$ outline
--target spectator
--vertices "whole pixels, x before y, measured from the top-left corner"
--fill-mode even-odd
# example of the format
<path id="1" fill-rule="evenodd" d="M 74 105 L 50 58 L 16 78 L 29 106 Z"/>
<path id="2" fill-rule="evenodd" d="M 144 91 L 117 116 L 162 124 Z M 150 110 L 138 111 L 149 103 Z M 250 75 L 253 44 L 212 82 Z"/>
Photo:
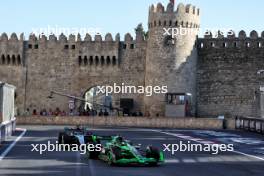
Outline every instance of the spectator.
<path id="1" fill-rule="evenodd" d="M 52 109 L 49 109 L 48 113 L 47 114 L 48 116 L 52 116 L 53 114 Z"/>
<path id="2" fill-rule="evenodd" d="M 55 116 L 59 116 L 61 113 L 60 109 L 57 107 L 54 113 Z"/>
<path id="3" fill-rule="evenodd" d="M 25 116 L 29 116 L 30 115 L 30 111 L 29 108 L 27 108 L 24 114 Z"/>
<path id="4" fill-rule="evenodd" d="M 92 116 L 96 116 L 97 115 L 97 111 L 93 109 L 92 110 Z"/>
<path id="5" fill-rule="evenodd" d="M 137 117 L 137 112 L 133 112 L 132 115 L 133 117 Z"/>
<path id="6" fill-rule="evenodd" d="M 105 116 L 109 116 L 109 114 L 107 110 L 105 108 L 104 115 Z"/>
<path id="7" fill-rule="evenodd" d="M 66 116 L 66 112 L 63 110 L 60 115 L 62 116 Z"/>
<path id="8" fill-rule="evenodd" d="M 46 109 L 43 109 L 42 114 L 43 116 L 47 116 L 48 114 Z"/>
<path id="9" fill-rule="evenodd" d="M 69 113 L 70 116 L 74 116 L 74 113 L 72 109 L 71 109 Z"/>
<path id="10" fill-rule="evenodd" d="M 34 108 L 32 115 L 34 116 L 38 115 L 37 112 L 36 108 L 35 110 Z"/>
<path id="11" fill-rule="evenodd" d="M 101 116 L 105 115 L 104 114 L 101 108 L 100 111 L 98 115 Z"/>
<path id="12" fill-rule="evenodd" d="M 91 111 L 91 108 L 90 110 L 89 105 L 86 105 L 86 111 L 89 112 Z"/>

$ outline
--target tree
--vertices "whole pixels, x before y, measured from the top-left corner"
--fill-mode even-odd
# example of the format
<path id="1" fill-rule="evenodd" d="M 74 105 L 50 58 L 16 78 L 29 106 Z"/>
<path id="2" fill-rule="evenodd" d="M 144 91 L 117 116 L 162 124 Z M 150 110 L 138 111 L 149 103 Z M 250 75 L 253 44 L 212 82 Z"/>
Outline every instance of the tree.
<path id="1" fill-rule="evenodd" d="M 143 27 L 142 23 L 138 24 L 138 25 L 135 29 L 135 33 L 138 34 L 142 34 L 146 40 L 148 37 L 148 31 L 146 32 Z"/>

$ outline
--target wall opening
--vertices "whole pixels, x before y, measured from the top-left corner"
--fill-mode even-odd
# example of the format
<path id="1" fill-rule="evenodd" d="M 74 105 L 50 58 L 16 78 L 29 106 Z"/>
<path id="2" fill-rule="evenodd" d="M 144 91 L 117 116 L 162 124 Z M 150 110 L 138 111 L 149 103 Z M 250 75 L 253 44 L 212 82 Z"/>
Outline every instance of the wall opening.
<path id="1" fill-rule="evenodd" d="M 1 63 L 4 64 L 5 64 L 5 56 L 3 54 L 1 57 Z"/>
<path id="2" fill-rule="evenodd" d="M 90 113 L 95 113 L 98 115 L 105 115 L 109 114 L 112 110 L 112 95 L 106 95 L 106 94 L 101 92 L 98 86 L 94 86 L 86 91 L 84 95 L 85 102 L 83 108 L 84 111 Z"/>
<path id="3" fill-rule="evenodd" d="M 105 62 L 104 56 L 101 56 L 101 64 L 102 66 L 106 63 Z"/>
<path id="4" fill-rule="evenodd" d="M 20 65 L 21 65 L 21 58 L 19 54 L 17 57 L 17 64 Z"/>

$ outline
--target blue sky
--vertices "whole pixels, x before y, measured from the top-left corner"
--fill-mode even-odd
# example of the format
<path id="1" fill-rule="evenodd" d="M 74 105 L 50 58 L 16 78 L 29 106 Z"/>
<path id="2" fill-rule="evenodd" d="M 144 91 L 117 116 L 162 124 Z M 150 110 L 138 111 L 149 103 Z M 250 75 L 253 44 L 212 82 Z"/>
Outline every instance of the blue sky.
<path id="1" fill-rule="evenodd" d="M 76 28 L 80 28 L 84 27 L 89 28 L 100 28 L 103 34 L 109 32 L 115 35 L 118 31 L 123 37 L 125 33 L 129 32 L 134 34 L 134 29 L 138 23 L 143 23 L 146 29 L 149 4 L 160 2 L 166 5 L 169 0 L 84 0 L 76 0 L 72 1 L 68 0 L 47 0 L 43 1 L 31 0 L 6 0 L 0 2 L 0 32 L 6 32 L 10 34 L 13 32 L 19 33 L 23 32 L 27 35 L 33 30 L 31 29 L 41 28 L 49 26 L 53 27 L 57 26 L 61 27 Z M 217 0 L 182 0 L 180 1 L 176 0 L 176 3 L 182 2 L 186 4 L 190 3 L 195 5 L 201 9 L 201 28 L 207 28 L 220 29 L 233 28 L 237 34 L 239 30 L 243 29 L 248 32 L 254 29 L 260 33 L 264 28 L 264 15 L 263 10 L 264 4 L 264 0 Z"/>

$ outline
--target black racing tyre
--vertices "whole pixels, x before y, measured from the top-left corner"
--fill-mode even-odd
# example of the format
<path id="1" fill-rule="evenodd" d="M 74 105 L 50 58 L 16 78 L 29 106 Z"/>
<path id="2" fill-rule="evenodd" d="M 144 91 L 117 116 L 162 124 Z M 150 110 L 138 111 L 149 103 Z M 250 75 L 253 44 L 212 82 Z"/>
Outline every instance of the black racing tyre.
<path id="1" fill-rule="evenodd" d="M 80 142 L 78 138 L 74 136 L 71 136 L 69 140 L 71 141 L 70 144 L 75 144 L 80 145 Z"/>
<path id="2" fill-rule="evenodd" d="M 98 159 L 100 152 L 96 151 L 87 151 L 88 158 L 91 159 Z"/>
<path id="3" fill-rule="evenodd" d="M 112 151 L 114 155 L 116 160 L 122 159 L 121 150 L 119 147 L 112 147 Z"/>
<path id="4" fill-rule="evenodd" d="M 160 158 L 160 153 L 159 149 L 158 149 L 154 147 L 150 146 L 148 147 L 147 148 L 146 153 L 146 157 L 149 158 L 153 158 L 157 160 L 158 162 Z"/>
<path id="5" fill-rule="evenodd" d="M 91 159 L 98 159 L 101 151 L 87 151 L 88 158 Z M 94 145 L 94 147 L 98 144 L 100 144 L 98 141 L 97 142 L 87 143 L 87 145 L 92 144 Z"/>

